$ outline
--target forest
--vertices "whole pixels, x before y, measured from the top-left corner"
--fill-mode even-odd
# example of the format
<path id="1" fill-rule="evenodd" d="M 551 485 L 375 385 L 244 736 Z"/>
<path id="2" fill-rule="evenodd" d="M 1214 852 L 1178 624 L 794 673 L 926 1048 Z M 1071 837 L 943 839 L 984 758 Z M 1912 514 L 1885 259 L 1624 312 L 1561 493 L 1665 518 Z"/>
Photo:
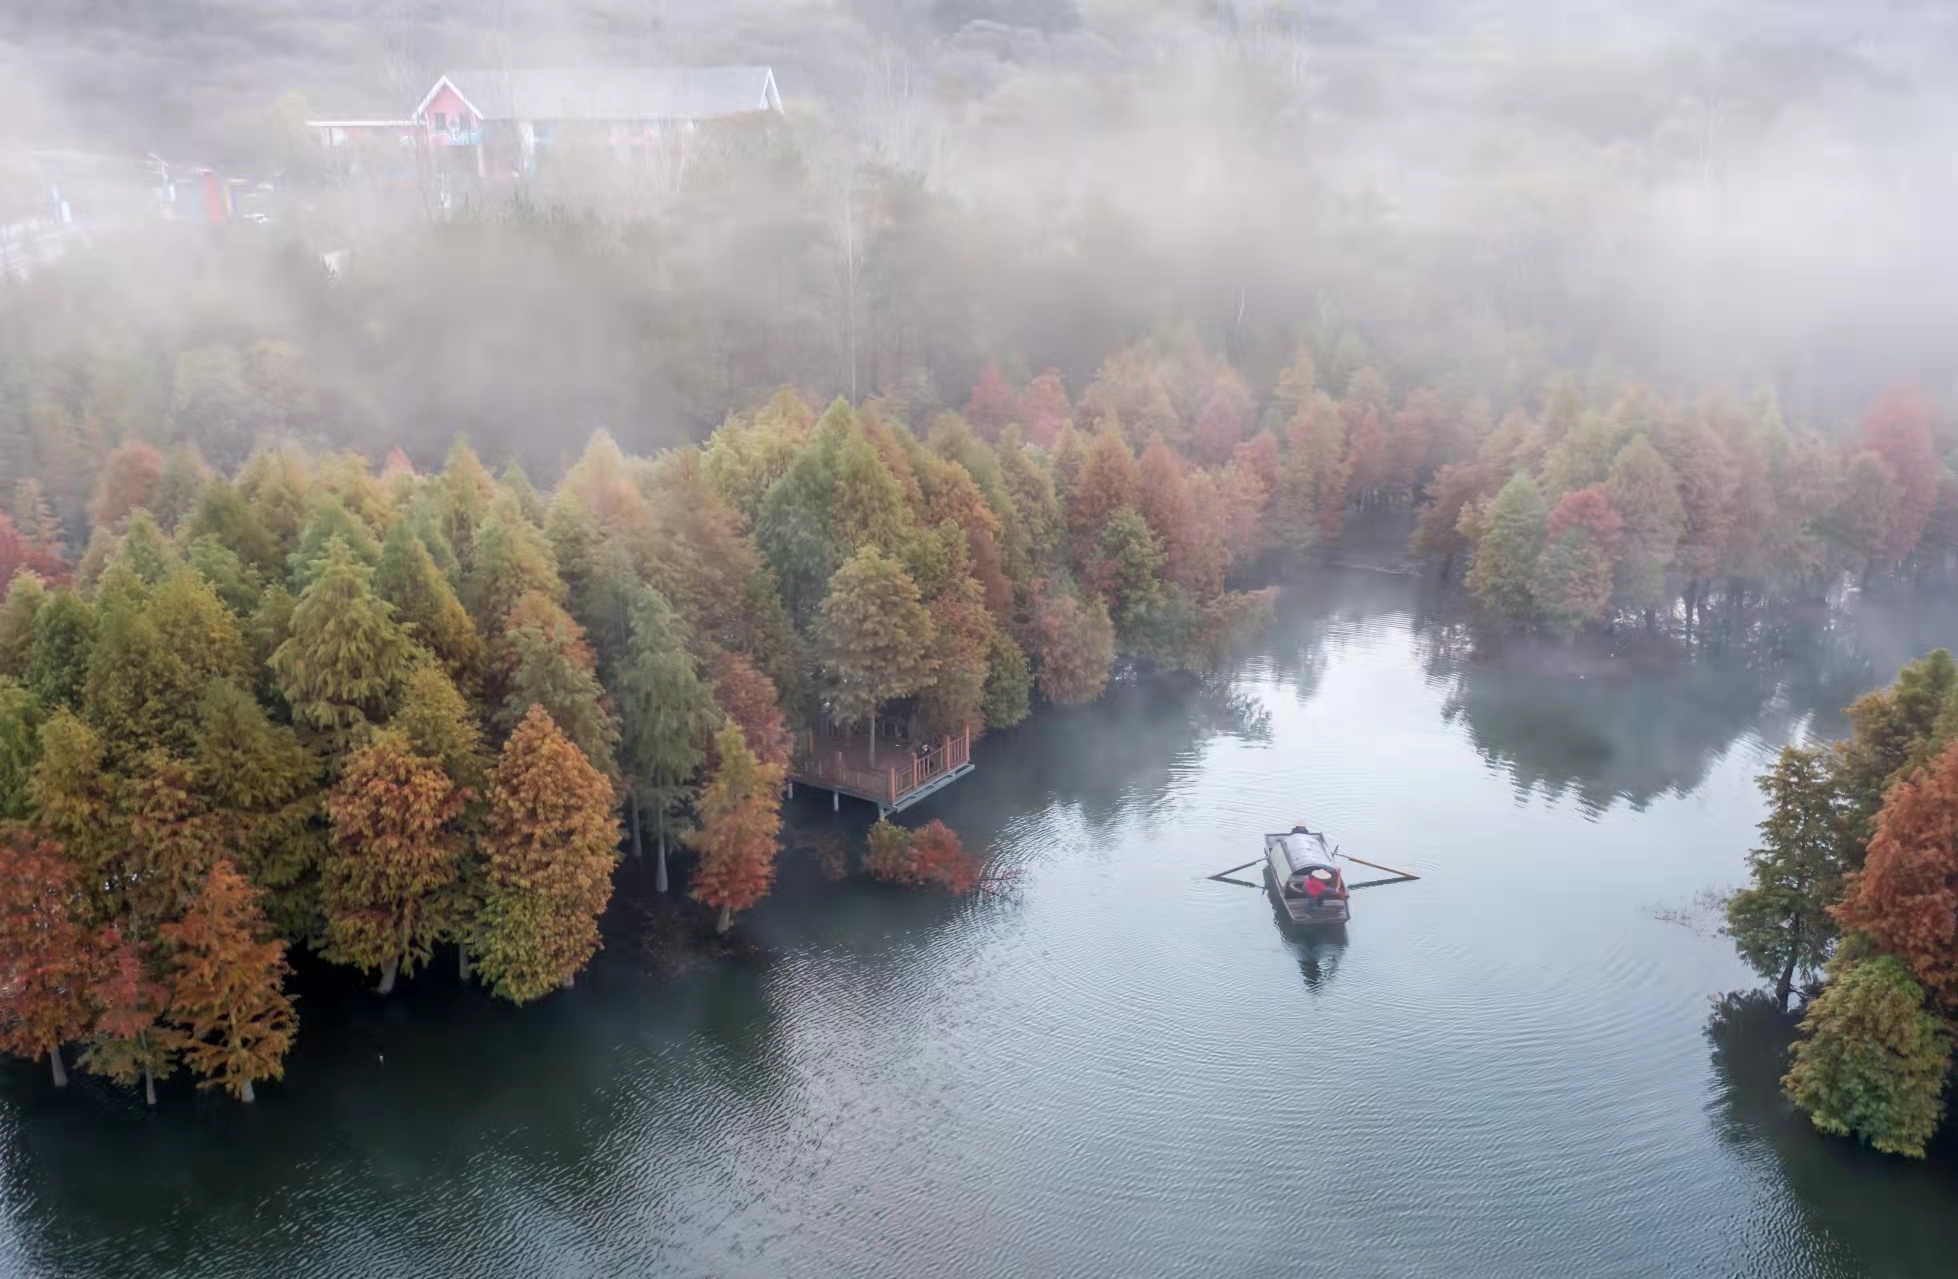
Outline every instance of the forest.
<path id="1" fill-rule="evenodd" d="M 1408 554 L 1469 595 L 1486 630 L 1572 644 L 1637 632 L 1676 647 L 1783 605 L 1922 583 L 1958 556 L 1946 229 L 1938 68 L 1897 56 L 1911 29 L 1851 47 L 1819 12 L 1762 42 L 1735 5 L 1657 6 L 1594 50 L 1542 38 L 1524 15 L 1499 56 L 1462 38 L 1450 5 L 1380 19 L 1350 7 L 1052 0 L 713 6 L 510 5 L 496 31 L 357 3 L 256 8 L 199 0 L 180 23 L 108 5 L 7 15 L 0 33 L 0 161 L 67 128 L 77 145 L 182 147 L 273 178 L 284 196 L 275 227 L 105 227 L 58 265 L 0 281 L 0 1007 L 0 1046 L 65 1078 L 70 1062 L 147 1093 L 180 1072 L 246 1100 L 280 1073 L 301 1021 L 289 988 L 295 961 L 343 965 L 386 993 L 440 957 L 501 998 L 525 1004 L 573 982 L 599 947 L 619 865 L 645 858 L 721 931 L 768 894 L 785 844 L 780 795 L 800 731 L 897 719 L 924 733 L 1008 728 L 1041 707 L 1085 703 L 1128 673 L 1208 674 L 1261 619 L 1290 564 L 1337 554 L 1347 522 L 1385 512 L 1411 526 Z M 1854 707 L 1850 741 L 1787 753 L 1763 783 L 1771 809 L 1728 929 L 1782 1004 L 1809 995 L 1787 1091 L 1821 1128 L 1915 1155 L 1939 1125 L 1958 984 L 1951 914 L 1958 670 L 1936 653 Z M 310 103 L 393 100 L 459 59 L 493 66 L 527 46 L 559 59 L 778 60 L 789 111 L 714 128 L 673 189 L 627 206 L 580 171 L 447 204 L 342 183 L 294 126 Z M 945 826 L 872 828 L 863 869 L 897 883 L 971 890 L 980 864 Z M 0 202 L 42 198 L 3 168 Z"/>
<path id="2" fill-rule="evenodd" d="M 1013 725 L 1038 701 L 1075 704 L 1098 696 L 1117 662 L 1202 673 L 1263 610 L 1268 594 L 1225 587 L 1252 557 L 1275 456 L 1212 422 L 1213 466 L 1194 464 L 1154 434 L 1138 456 L 1112 415 L 1092 431 L 1029 415 L 1048 448 L 1026 442 L 1021 396 L 995 377 L 976 386 L 969 414 L 938 413 L 921 436 L 892 404 L 835 402 L 820 415 L 789 389 L 724 424 L 704 445 L 631 459 L 601 432 L 546 494 L 515 464 L 495 475 L 460 441 L 439 471 L 421 475 L 399 450 L 382 461 L 268 441 L 226 475 L 204 462 L 196 409 L 168 419 L 181 434 L 165 448 L 130 437 L 89 467 L 88 538 L 71 560 L 62 500 L 82 476 L 21 477 L 0 527 L 0 798 L 7 891 L 0 960 L 15 979 L 4 1044 L 64 1075 L 63 1045 L 82 1043 L 82 1066 L 149 1089 L 179 1066 L 244 1098 L 278 1070 L 298 1024 L 283 984 L 294 947 L 375 976 L 382 993 L 452 945 L 462 969 L 500 996 L 525 1003 L 569 983 L 597 949 L 619 849 L 656 858 L 663 891 L 670 844 L 688 852 L 688 891 L 726 927 L 771 887 L 792 728 L 901 716 L 931 734 Z M 942 824 L 906 832 L 886 823 L 873 831 L 867 870 L 897 882 L 971 888 L 978 871 Z M 243 411 L 253 427 L 281 423 L 297 392 L 288 359 L 259 347 Z"/>

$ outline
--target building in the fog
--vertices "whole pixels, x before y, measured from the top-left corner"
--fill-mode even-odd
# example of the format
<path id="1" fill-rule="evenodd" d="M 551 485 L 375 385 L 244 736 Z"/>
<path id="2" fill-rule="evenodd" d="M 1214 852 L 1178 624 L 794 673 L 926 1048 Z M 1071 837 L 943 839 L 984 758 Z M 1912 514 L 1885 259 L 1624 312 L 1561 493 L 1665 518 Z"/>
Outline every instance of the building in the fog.
<path id="1" fill-rule="evenodd" d="M 554 152 L 608 153 L 623 162 L 653 163 L 669 157 L 684 158 L 688 135 L 704 122 L 783 109 L 772 68 L 762 66 L 721 67 L 506 69 L 456 71 L 441 75 L 405 116 L 378 115 L 307 122 L 325 148 L 345 154 L 354 167 L 385 170 L 415 164 L 425 153 L 445 175 L 491 178 L 533 175 L 550 166 Z"/>

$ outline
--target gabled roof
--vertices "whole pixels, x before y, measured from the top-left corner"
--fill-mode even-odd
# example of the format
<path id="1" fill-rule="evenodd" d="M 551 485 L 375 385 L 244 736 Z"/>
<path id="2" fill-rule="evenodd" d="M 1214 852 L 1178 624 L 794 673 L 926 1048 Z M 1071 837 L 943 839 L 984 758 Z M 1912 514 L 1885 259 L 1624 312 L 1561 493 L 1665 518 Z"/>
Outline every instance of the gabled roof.
<path id="1" fill-rule="evenodd" d="M 696 120 L 763 110 L 782 109 L 771 68 L 763 66 L 722 67 L 506 69 L 459 70 L 442 77 L 414 113 L 420 117 L 445 82 L 480 119 L 492 120 L 568 121 Z"/>

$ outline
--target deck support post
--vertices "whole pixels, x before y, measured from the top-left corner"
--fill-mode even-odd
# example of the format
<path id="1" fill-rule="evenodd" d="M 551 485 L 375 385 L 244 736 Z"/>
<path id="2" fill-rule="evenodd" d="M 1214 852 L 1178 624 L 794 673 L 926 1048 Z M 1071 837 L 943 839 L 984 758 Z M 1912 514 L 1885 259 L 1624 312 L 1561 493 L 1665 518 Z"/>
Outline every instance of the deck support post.
<path id="1" fill-rule="evenodd" d="M 832 790 L 832 804 L 833 812 L 840 812 L 840 791 Z"/>

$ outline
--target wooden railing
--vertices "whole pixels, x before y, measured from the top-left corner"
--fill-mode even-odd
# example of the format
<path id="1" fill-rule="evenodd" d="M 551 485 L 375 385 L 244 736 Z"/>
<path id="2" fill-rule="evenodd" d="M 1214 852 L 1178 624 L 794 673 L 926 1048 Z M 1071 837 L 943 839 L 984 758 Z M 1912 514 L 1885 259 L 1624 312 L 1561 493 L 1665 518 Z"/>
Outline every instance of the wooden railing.
<path id="1" fill-rule="evenodd" d="M 902 764 L 874 770 L 848 762 L 843 752 L 826 748 L 825 739 L 806 729 L 801 736 L 792 771 L 802 780 L 894 804 L 905 796 L 970 762 L 970 729 L 945 740 L 939 747 L 923 755 L 913 755 Z"/>
<path id="2" fill-rule="evenodd" d="M 968 728 L 959 737 L 949 738 L 938 748 L 923 756 L 914 756 L 905 766 L 890 769 L 888 799 L 891 803 L 969 762 L 970 734 Z"/>
<path id="3" fill-rule="evenodd" d="M 875 796 L 887 792 L 889 779 L 887 770 L 862 768 L 847 763 L 842 752 L 819 748 L 820 740 L 812 733 L 805 730 L 801 749 L 794 760 L 794 773 L 809 782 L 866 796 Z"/>

